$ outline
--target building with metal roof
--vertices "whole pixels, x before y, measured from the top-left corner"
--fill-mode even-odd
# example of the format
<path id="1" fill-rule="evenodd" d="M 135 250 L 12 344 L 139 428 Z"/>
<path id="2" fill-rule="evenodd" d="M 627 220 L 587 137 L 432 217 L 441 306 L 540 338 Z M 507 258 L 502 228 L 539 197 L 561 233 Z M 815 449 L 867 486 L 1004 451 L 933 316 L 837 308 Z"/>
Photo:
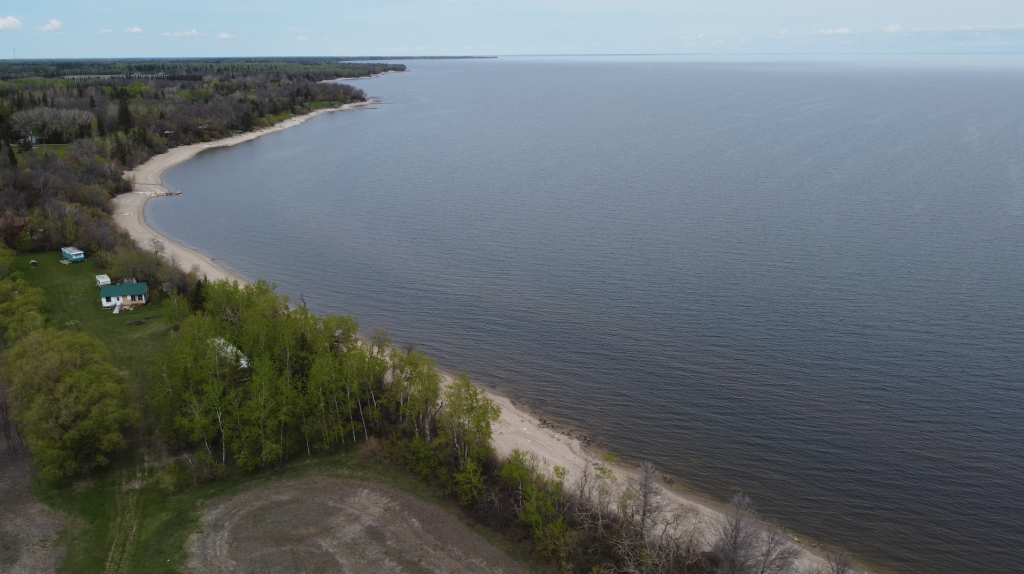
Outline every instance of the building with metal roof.
<path id="1" fill-rule="evenodd" d="M 115 313 L 120 311 L 121 307 L 133 307 L 145 304 L 148 299 L 148 287 L 147 283 L 129 283 L 131 284 L 111 285 L 102 286 L 100 293 L 101 303 L 104 309 L 113 308 Z"/>

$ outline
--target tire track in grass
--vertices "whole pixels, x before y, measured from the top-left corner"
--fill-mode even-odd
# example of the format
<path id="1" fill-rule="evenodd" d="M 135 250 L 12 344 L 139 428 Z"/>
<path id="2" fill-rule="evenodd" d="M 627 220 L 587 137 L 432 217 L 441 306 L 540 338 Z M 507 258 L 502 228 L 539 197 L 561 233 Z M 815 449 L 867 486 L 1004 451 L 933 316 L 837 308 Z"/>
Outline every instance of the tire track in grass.
<path id="1" fill-rule="evenodd" d="M 121 574 L 127 572 L 127 563 L 135 542 L 138 525 L 138 511 L 139 487 L 138 481 L 130 482 L 122 480 L 118 488 L 117 499 L 117 518 L 115 524 L 115 531 L 113 540 L 104 569 L 104 574 Z"/>

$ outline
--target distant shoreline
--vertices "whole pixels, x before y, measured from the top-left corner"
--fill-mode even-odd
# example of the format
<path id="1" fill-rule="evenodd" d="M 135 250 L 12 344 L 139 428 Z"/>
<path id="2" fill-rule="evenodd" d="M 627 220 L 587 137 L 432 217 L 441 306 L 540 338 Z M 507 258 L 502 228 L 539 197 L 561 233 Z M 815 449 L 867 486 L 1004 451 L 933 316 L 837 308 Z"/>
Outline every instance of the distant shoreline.
<path id="1" fill-rule="evenodd" d="M 241 285 L 251 284 L 248 279 L 228 269 L 213 259 L 161 234 L 147 224 L 144 212 L 150 198 L 171 195 L 161 179 L 167 169 L 186 162 L 205 150 L 231 146 L 253 140 L 261 136 L 295 126 L 324 113 L 349 110 L 378 103 L 374 98 L 366 101 L 318 110 L 302 116 L 298 116 L 263 129 L 213 141 L 177 147 L 154 157 L 125 174 L 133 183 L 133 191 L 113 198 L 114 218 L 142 248 L 150 250 L 158 248 L 186 271 L 195 266 L 211 281 L 223 280 L 236 281 Z M 552 466 L 561 466 L 573 474 L 581 468 L 601 461 L 596 453 L 587 450 L 578 438 L 561 434 L 537 417 L 515 405 L 511 399 L 486 389 L 481 389 L 502 408 L 500 419 L 493 426 L 493 446 L 499 455 L 506 456 L 516 449 L 533 453 L 545 460 Z M 715 521 L 723 516 L 724 507 L 690 493 L 663 484 L 666 498 L 675 505 L 696 507 L 703 521 Z M 793 538 L 793 543 L 805 551 L 799 560 L 803 563 L 824 564 L 822 554 L 807 544 Z M 619 481 L 624 482 L 637 475 L 635 470 L 620 464 L 612 464 L 612 469 Z M 341 82 L 354 79 L 370 79 L 392 71 L 372 76 L 331 80 L 327 82 Z M 451 374 L 441 371 L 447 383 L 453 378 Z"/>
<path id="2" fill-rule="evenodd" d="M 325 80 L 321 80 L 321 83 L 343 83 L 349 81 L 369 79 L 373 79 L 387 74 L 398 73 L 405 73 L 411 71 L 407 69 L 405 70 L 388 70 L 366 76 L 348 77 Z"/>

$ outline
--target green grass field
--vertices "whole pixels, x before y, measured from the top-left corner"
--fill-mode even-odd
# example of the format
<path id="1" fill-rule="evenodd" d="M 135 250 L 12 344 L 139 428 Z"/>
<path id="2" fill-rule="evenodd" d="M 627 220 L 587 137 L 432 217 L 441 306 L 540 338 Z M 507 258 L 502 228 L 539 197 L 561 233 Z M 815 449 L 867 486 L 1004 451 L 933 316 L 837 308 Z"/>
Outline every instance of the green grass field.
<path id="1" fill-rule="evenodd" d="M 322 101 L 318 101 L 310 103 L 310 110 L 314 111 L 325 108 L 329 108 L 338 107 L 338 102 Z"/>
<path id="2" fill-rule="evenodd" d="M 42 290 L 47 299 L 48 325 L 58 329 L 86 333 L 104 342 L 110 349 L 114 364 L 128 375 L 137 393 L 148 392 L 153 375 L 151 367 L 153 357 L 167 350 L 170 327 L 166 320 L 166 313 L 161 304 L 149 304 L 132 311 L 114 315 L 111 311 L 102 309 L 99 296 L 100 289 L 96 286 L 95 276 L 101 272 L 90 261 L 61 265 L 61 253 L 49 253 L 21 254 L 16 257 L 13 270 L 20 272 L 31 285 Z M 145 324 L 132 326 L 129 321 L 145 320 Z M 32 269 L 30 260 L 38 261 L 38 267 Z"/>
<path id="3" fill-rule="evenodd" d="M 54 154 L 59 157 L 67 155 L 69 146 L 66 144 L 40 144 L 33 146 L 32 150 L 37 156 L 41 157 L 47 153 Z M 22 153 L 19 149 L 15 148 L 18 155 Z"/>
<path id="4" fill-rule="evenodd" d="M 296 115 L 289 112 L 283 112 L 275 115 L 267 116 L 265 117 L 270 123 L 272 125 L 291 118 Z"/>
<path id="5" fill-rule="evenodd" d="M 40 500 L 72 518 L 60 537 L 67 550 L 58 571 L 72 573 L 182 573 L 187 557 L 185 544 L 190 534 L 198 531 L 204 502 L 278 479 L 317 475 L 362 480 L 391 486 L 444 508 L 532 572 L 545 572 L 533 563 L 526 552 L 489 530 L 476 526 L 457 505 L 441 496 L 436 489 L 407 472 L 359 457 L 354 447 L 338 452 L 291 461 L 277 468 L 247 475 L 236 470 L 229 479 L 196 487 L 172 496 L 151 481 L 162 464 L 163 454 L 154 450 L 139 454 L 132 460 L 122 460 L 70 486 L 54 487 L 39 483 L 34 491 Z M 100 273 L 90 261 L 62 266 L 60 253 L 18 254 L 13 268 L 46 294 L 49 327 L 86 333 L 108 344 L 116 365 L 130 376 L 140 403 L 156 376 L 152 368 L 153 358 L 167 350 L 170 330 L 163 307 L 154 303 L 119 315 L 102 310 L 94 275 Z M 147 320 L 143 326 L 127 325 L 132 320 Z M 29 264 L 34 258 L 39 264 L 34 268 Z"/>

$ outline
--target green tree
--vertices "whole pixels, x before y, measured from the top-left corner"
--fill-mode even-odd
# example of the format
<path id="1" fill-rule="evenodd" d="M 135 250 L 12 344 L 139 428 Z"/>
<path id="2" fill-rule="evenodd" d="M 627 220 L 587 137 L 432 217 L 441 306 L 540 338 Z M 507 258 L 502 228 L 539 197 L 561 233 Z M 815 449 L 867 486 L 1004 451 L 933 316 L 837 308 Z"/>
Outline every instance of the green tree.
<path id="1" fill-rule="evenodd" d="M 117 116 L 117 124 L 118 130 L 126 133 L 131 130 L 133 123 L 132 113 L 129 107 L 127 99 L 121 99 L 118 109 Z"/>
<path id="2" fill-rule="evenodd" d="M 483 461 L 491 454 L 492 423 L 498 420 L 502 409 L 482 391 L 474 386 L 466 375 L 461 375 L 445 388 L 443 396 L 444 411 L 440 419 L 441 438 L 450 446 L 460 469 L 470 460 Z"/>
<path id="3" fill-rule="evenodd" d="M 102 363 L 88 366 L 63 377 L 51 394 L 37 397 L 30 410 L 21 417 L 21 426 L 37 465 L 41 467 L 41 475 L 45 480 L 56 481 L 109 464 L 111 454 L 126 448 L 127 442 L 121 429 L 138 424 L 139 416 L 128 407 L 125 382 L 121 374 L 110 364 Z"/>
<path id="4" fill-rule="evenodd" d="M 101 343 L 83 334 L 43 329 L 34 331 L 4 354 L 5 367 L 0 380 L 8 391 L 12 416 L 22 431 L 43 477 L 52 481 L 86 472 L 109 463 L 111 454 L 127 446 L 121 429 L 138 423 L 138 415 L 128 407 L 125 379 L 109 362 L 109 353 Z"/>
<path id="5" fill-rule="evenodd" d="M 387 395 L 389 409 L 397 414 L 399 428 L 408 433 L 430 439 L 430 427 L 440 399 L 441 378 L 434 363 L 424 353 L 416 351 L 407 352 L 395 349 L 391 355 L 391 382 Z"/>
<path id="6" fill-rule="evenodd" d="M 41 310 L 45 304 L 45 297 L 41 291 L 30 286 L 24 279 L 9 277 L 0 281 L 0 336 L 4 342 L 10 344 L 19 340 L 32 331 L 41 327 L 43 323 L 43 316 Z"/>
<path id="7" fill-rule="evenodd" d="M 329 450 L 339 443 L 344 443 L 346 434 L 350 429 L 352 415 L 354 407 L 346 393 L 339 357 L 325 349 L 316 355 L 311 368 L 301 411 L 302 422 L 301 427 L 307 446 L 307 452 Z"/>
<path id="8" fill-rule="evenodd" d="M 475 460 L 470 460 L 465 463 L 460 471 L 455 474 L 455 490 L 459 497 L 460 504 L 467 506 L 475 503 L 481 498 L 485 491 L 485 486 L 483 474 L 481 466 Z"/>
<path id="9" fill-rule="evenodd" d="M 256 361 L 252 381 L 246 386 L 243 401 L 238 413 L 238 433 L 234 438 L 233 449 L 237 456 L 237 465 L 244 470 L 251 471 L 259 467 L 280 461 L 284 455 L 284 445 L 281 439 L 285 417 L 280 390 L 282 383 L 281 378 L 268 359 L 263 358 Z"/>

